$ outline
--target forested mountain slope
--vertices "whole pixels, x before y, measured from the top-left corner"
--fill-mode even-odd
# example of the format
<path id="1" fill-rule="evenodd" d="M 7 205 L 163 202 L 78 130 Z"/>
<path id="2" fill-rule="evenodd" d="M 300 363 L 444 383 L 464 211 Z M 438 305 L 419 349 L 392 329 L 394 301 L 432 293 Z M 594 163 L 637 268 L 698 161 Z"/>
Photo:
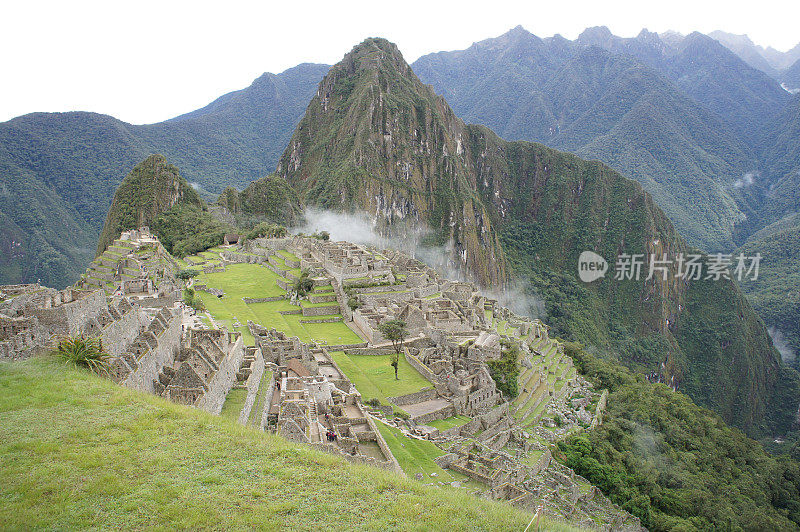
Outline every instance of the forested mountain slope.
<path id="1" fill-rule="evenodd" d="M 49 286 L 64 286 L 75 281 L 91 259 L 114 192 L 128 171 L 150 154 L 161 153 L 180 168 L 185 178 L 207 197 L 217 194 L 230 184 L 243 189 L 252 181 L 273 172 L 277 159 L 327 67 L 323 65 L 304 64 L 277 75 L 265 73 L 248 88 L 223 96 L 205 108 L 169 121 L 150 125 L 131 125 L 109 116 L 82 112 L 29 114 L 0 124 L 0 216 L 9 221 L 0 226 L 0 250 L 10 251 L 0 254 L 0 284 L 40 280 Z"/>
<path id="2" fill-rule="evenodd" d="M 612 262 L 620 253 L 664 254 L 673 257 L 691 250 L 665 215 L 635 181 L 628 180 L 601 163 L 592 162 L 536 144 L 504 141 L 486 127 L 467 125 L 455 116 L 446 101 L 420 82 L 393 44 L 381 39 L 368 39 L 348 53 L 325 77 L 279 162 L 277 175 L 288 180 L 308 204 L 339 210 L 365 210 L 386 227 L 413 222 L 429 227 L 452 262 L 484 284 L 504 283 L 510 272 L 528 278 L 548 306 L 549 321 L 559 335 L 612 351 L 627 363 L 649 371 L 662 371 L 664 378 L 677 383 L 698 402 L 716 409 L 726 420 L 756 433 L 777 429 L 786 420 L 776 412 L 792 411 L 796 405 L 772 402 L 783 368 L 762 323 L 733 282 L 679 279 L 672 274 L 665 279 L 618 281 L 607 277 L 589 286 L 576 280 L 578 255 L 585 250 L 593 250 Z"/>

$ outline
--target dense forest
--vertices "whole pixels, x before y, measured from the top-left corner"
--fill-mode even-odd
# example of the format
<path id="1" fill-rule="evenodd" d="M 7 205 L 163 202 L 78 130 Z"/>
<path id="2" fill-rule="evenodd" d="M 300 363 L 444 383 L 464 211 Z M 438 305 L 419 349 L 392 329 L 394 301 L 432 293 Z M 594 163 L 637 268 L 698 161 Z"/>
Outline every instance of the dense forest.
<path id="1" fill-rule="evenodd" d="M 579 344 L 567 343 L 564 348 L 578 368 L 600 388 L 609 389 L 608 408 L 603 425 L 558 444 L 557 458 L 596 485 L 613 501 L 640 518 L 644 526 L 652 530 L 793 530 L 800 526 L 800 466 L 795 457 L 774 457 L 735 428 L 730 428 L 713 412 L 697 406 L 685 395 L 673 392 L 666 385 L 652 383 L 616 363 L 587 353 Z"/>

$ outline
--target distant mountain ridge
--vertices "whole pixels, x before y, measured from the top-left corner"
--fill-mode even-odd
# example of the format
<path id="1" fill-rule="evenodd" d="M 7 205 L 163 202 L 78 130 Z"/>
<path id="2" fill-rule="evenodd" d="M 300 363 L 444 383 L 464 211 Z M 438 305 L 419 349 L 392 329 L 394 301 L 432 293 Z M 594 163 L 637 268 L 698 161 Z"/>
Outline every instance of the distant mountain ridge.
<path id="1" fill-rule="evenodd" d="M 115 190 L 127 172 L 150 154 L 161 153 L 180 168 L 184 177 L 208 199 L 230 185 L 243 189 L 254 180 L 271 173 L 298 120 L 328 67 L 324 65 L 303 64 L 279 74 L 264 74 L 249 87 L 221 97 L 204 108 L 159 124 L 133 125 L 97 113 L 33 113 L 0 124 L 0 217 L 9 221 L 0 226 L 0 254 L 0 284 L 40 280 L 49 286 L 63 286 L 75 282 L 93 256 L 97 240 Z"/>
<path id="2" fill-rule="evenodd" d="M 787 89 L 800 89 L 800 80 L 797 76 L 798 66 L 800 62 L 800 43 L 786 52 L 781 52 L 771 47 L 765 48 L 756 44 L 746 35 L 738 35 L 720 31 L 713 31 L 708 36 L 718 41 L 737 55 L 748 64 L 775 79 L 786 84 Z"/>
<path id="3" fill-rule="evenodd" d="M 592 250 L 610 259 L 624 252 L 674 256 L 691 250 L 643 187 L 599 162 L 589 161 L 535 143 L 504 141 L 486 127 L 466 124 L 456 116 L 448 103 L 420 81 L 394 45 L 383 39 L 366 39 L 327 73 L 278 164 L 277 176 L 286 179 L 307 204 L 342 211 L 361 210 L 375 217 L 378 226 L 407 228 L 410 222 L 430 228 L 439 243 L 451 242 L 444 250 L 452 261 L 485 285 L 505 282 L 510 273 L 527 280 L 545 302 L 552 333 L 617 353 L 628 364 L 646 371 L 662 371 L 668 382 L 675 382 L 698 403 L 712 407 L 728 421 L 756 434 L 780 429 L 792 421 L 794 403 L 785 396 L 795 392 L 770 341 L 764 326 L 733 281 L 643 280 L 628 283 L 606 278 L 591 286 L 577 282 L 575 267 L 581 250 Z"/>
<path id="4" fill-rule="evenodd" d="M 441 52 L 421 57 L 412 65 L 423 80 L 448 99 L 459 116 L 489 126 L 505 138 L 536 141 L 589 158 L 597 158 L 642 183 L 692 243 L 708 250 L 731 249 L 736 224 L 752 214 L 748 192 L 732 186 L 744 175 L 759 169 L 758 157 L 750 139 L 761 131 L 752 127 L 753 121 L 766 124 L 789 96 L 771 79 L 746 65 L 718 43 L 699 34 L 680 41 L 680 47 L 662 41 L 657 34 L 645 31 L 632 40 L 616 37 L 606 28 L 588 28 L 573 42 L 558 36 L 543 40 L 518 27 L 499 37 L 480 42 L 463 51 Z M 713 61 L 697 61 L 706 47 L 714 57 L 721 56 L 735 73 L 726 81 L 708 81 L 686 92 L 684 79 L 718 79 Z M 729 121 L 704 105 L 708 101 L 737 101 L 735 105 L 720 104 Z M 744 139 L 739 131 L 749 127 L 752 131 Z"/>
<path id="5" fill-rule="evenodd" d="M 559 36 L 541 40 L 519 26 L 503 36 L 480 43 L 462 52 L 447 52 L 421 57 L 413 68 L 449 100 L 460 117 L 489 125 L 507 139 L 535 140 L 588 157 L 600 159 L 641 182 L 694 244 L 708 250 L 731 249 L 733 227 L 759 210 L 758 190 L 732 188 L 743 176 L 761 170 L 747 124 L 771 124 L 769 114 L 778 113 L 783 93 L 713 40 L 703 36 L 661 36 L 644 30 L 633 40 L 613 36 L 607 28 L 588 28 L 574 43 Z M 14 202 L 0 198 L 0 214 L 9 221 L 0 232 L 0 249 L 17 249 L 0 260 L 0 282 L 40 279 L 57 286 L 73 281 L 82 270 L 69 264 L 87 262 L 115 187 L 128 169 L 151 153 L 162 153 L 182 169 L 183 175 L 208 200 L 231 184 L 239 189 L 271 172 L 327 65 L 303 64 L 277 75 L 265 73 L 248 88 L 224 95 L 205 107 L 159 124 L 136 126 L 94 113 L 32 114 L 0 124 L 0 158 L 0 174 L 21 193 Z M 719 77 L 699 60 L 708 47 L 737 73 L 726 86 L 716 82 L 687 94 L 681 69 L 687 69 L 688 79 L 703 80 Z M 469 60 L 476 51 L 482 57 L 498 56 L 498 63 L 472 61 L 473 71 L 460 70 L 458 84 L 451 83 L 453 64 L 447 54 Z M 23 212 L 59 212 L 60 227 L 48 227 L 30 221 Z M 715 101 L 729 116 L 705 107 Z M 605 54 L 591 51 L 592 45 L 609 51 Z M 724 96 L 729 89 L 737 96 Z"/>
<path id="6" fill-rule="evenodd" d="M 798 160 L 797 101 L 764 73 L 748 65 L 720 43 L 703 35 L 656 34 L 645 30 L 632 39 L 617 38 L 606 28 L 589 28 L 574 42 L 559 36 L 541 39 L 518 27 L 497 38 L 482 41 L 465 50 L 426 55 L 415 63 L 414 71 L 449 101 L 459 118 L 488 125 L 508 140 L 535 140 L 589 159 L 596 158 L 641 183 L 691 244 L 710 251 L 732 251 L 755 232 L 793 214 L 798 207 Z M 272 217 L 277 207 L 288 221 L 296 218 L 292 195 L 267 177 L 273 170 L 328 66 L 304 64 L 282 73 L 261 75 L 250 87 L 223 96 L 203 108 L 159 124 L 137 126 L 95 113 L 35 113 L 0 124 L 0 284 L 37 280 L 60 287 L 75 281 L 95 254 L 96 241 L 116 187 L 128 170 L 152 153 L 163 153 L 207 201 L 228 186 L 248 190 L 233 199 L 259 210 L 246 218 Z M 262 202 L 263 191 L 278 191 L 287 203 Z M 500 280 L 508 276 L 506 263 L 490 274 Z M 380 208 L 387 212 L 406 208 L 390 203 Z"/>

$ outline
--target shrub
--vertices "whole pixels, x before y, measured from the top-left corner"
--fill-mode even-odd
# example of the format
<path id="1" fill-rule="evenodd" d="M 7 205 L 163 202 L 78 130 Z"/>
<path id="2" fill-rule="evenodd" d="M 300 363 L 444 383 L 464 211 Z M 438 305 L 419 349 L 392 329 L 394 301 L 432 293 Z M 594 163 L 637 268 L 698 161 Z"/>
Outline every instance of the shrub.
<path id="1" fill-rule="evenodd" d="M 186 280 L 198 276 L 200 273 L 200 271 L 196 269 L 182 269 L 177 272 L 176 277 L 182 280 Z"/>
<path id="2" fill-rule="evenodd" d="M 108 374 L 110 357 L 103 349 L 101 340 L 96 337 L 72 336 L 65 336 L 60 339 L 53 353 L 66 362 L 70 362 L 78 366 L 85 367 L 97 373 L 102 372 Z"/>
<path id="3" fill-rule="evenodd" d="M 204 310 L 204 306 L 201 298 L 198 296 L 193 288 L 185 288 L 183 293 L 183 297 L 184 303 L 188 306 L 193 308 L 198 311 Z"/>
<path id="4" fill-rule="evenodd" d="M 355 297 L 350 297 L 348 300 L 348 307 L 349 307 L 351 311 L 353 311 L 361 307 L 362 305 L 360 301 Z"/>
<path id="5" fill-rule="evenodd" d="M 262 222 L 255 226 L 251 231 L 247 233 L 246 238 L 250 240 L 258 238 L 281 238 L 287 236 L 288 233 L 285 227 L 280 225 L 267 222 Z"/>
<path id="6" fill-rule="evenodd" d="M 519 353 L 517 347 L 506 340 L 502 340 L 502 354 L 500 359 L 487 361 L 491 377 L 495 382 L 498 390 L 504 394 L 507 398 L 515 398 L 518 394 L 518 378 L 520 371 L 518 363 Z"/>
<path id="7" fill-rule="evenodd" d="M 313 280 L 311 279 L 308 270 L 303 270 L 300 276 L 294 284 L 292 288 L 297 294 L 298 298 L 305 297 L 313 288 Z"/>

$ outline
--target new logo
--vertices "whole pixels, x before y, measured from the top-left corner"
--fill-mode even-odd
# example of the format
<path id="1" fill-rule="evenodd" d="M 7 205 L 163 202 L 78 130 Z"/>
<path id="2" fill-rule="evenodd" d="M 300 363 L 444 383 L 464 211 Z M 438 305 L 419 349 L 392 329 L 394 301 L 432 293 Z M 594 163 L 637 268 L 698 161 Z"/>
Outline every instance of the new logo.
<path id="1" fill-rule="evenodd" d="M 578 268 L 579 278 L 586 283 L 590 283 L 605 276 L 605 274 L 608 269 L 608 263 L 603 257 L 591 251 L 585 251 L 580 254 L 578 261 Z"/>

